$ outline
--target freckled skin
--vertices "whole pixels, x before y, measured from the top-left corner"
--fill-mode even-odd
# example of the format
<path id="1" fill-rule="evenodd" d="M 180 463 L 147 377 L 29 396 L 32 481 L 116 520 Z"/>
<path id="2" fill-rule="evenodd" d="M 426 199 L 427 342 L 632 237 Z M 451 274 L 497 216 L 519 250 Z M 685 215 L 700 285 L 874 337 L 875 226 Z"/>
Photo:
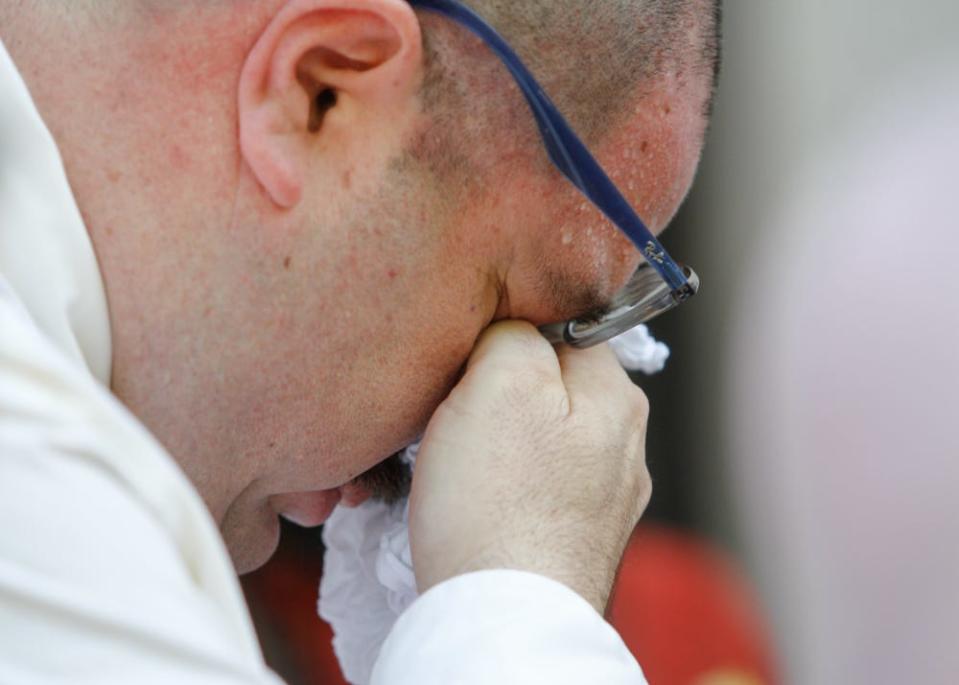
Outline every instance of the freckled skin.
<path id="1" fill-rule="evenodd" d="M 244 12 L 225 11 L 220 3 L 201 3 L 187 14 L 165 5 L 149 18 L 94 26 L 31 3 L 0 30 L 58 144 L 98 257 L 108 293 L 114 348 L 113 390 L 177 458 L 218 522 L 240 571 L 263 564 L 276 544 L 278 510 L 308 516 L 325 510 L 329 497 L 300 500 L 288 494 L 337 488 L 404 446 L 418 434 L 455 380 L 479 333 L 494 319 L 512 317 L 543 323 L 567 316 L 544 296 L 543 272 L 547 266 L 611 294 L 626 281 L 640 259 L 635 249 L 557 173 L 543 163 L 543 150 L 490 145 L 504 154 L 489 166 L 489 177 L 466 202 L 450 208 L 435 187 L 414 186 L 391 170 L 415 130 L 429 125 L 412 96 L 384 119 L 339 121 L 351 102 L 344 98 L 324 117 L 325 147 L 315 149 L 300 205 L 284 210 L 269 198 L 240 155 L 236 123 L 238 74 L 254 41 L 283 1 L 246 3 Z M 706 95 L 705 78 L 701 87 L 665 82 L 595 146 L 596 155 L 654 231 L 662 231 L 688 189 L 698 158 L 704 124 L 699 113 Z M 70 65 L 70 79 L 61 78 L 64 63 Z"/>

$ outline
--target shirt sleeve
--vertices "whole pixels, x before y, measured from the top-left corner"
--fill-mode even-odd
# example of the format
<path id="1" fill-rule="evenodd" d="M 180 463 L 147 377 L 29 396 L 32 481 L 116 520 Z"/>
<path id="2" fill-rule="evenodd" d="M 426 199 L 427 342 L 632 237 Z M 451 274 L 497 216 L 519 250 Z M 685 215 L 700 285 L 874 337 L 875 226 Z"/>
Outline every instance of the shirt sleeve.
<path id="1" fill-rule="evenodd" d="M 641 669 L 616 632 L 587 601 L 563 584 L 535 574 L 510 570 L 489 570 L 462 575 L 441 583 L 420 597 L 400 618 L 384 644 L 372 676 L 372 685 L 482 685 L 517 683 L 581 684 L 588 681 L 608 685 L 646 685 Z"/>

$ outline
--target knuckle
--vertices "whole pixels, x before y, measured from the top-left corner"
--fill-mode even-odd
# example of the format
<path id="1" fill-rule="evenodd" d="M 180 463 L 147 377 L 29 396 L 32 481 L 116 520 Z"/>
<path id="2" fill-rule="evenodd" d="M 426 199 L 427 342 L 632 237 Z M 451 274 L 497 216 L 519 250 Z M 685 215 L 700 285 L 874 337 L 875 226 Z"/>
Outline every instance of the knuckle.
<path id="1" fill-rule="evenodd" d="M 632 487 L 628 490 L 628 500 L 630 504 L 634 520 L 639 520 L 642 516 L 651 501 L 653 490 L 653 485 L 652 480 L 647 469 L 643 466 L 632 483 Z"/>
<path id="2" fill-rule="evenodd" d="M 639 507 L 640 513 L 645 510 L 651 500 L 653 491 L 653 482 L 648 470 L 644 467 L 642 477 L 638 480 L 637 485 L 636 502 Z"/>
<path id="3" fill-rule="evenodd" d="M 629 475 L 628 484 L 628 496 L 633 500 L 641 503 L 643 509 L 648 504 L 652 491 L 652 481 L 646 458 L 644 433 L 635 429 L 627 436 L 626 459 L 626 467 Z"/>
<path id="4" fill-rule="evenodd" d="M 631 412 L 641 416 L 644 421 L 649 414 L 650 408 L 649 399 L 643 390 L 635 384 L 631 384 L 630 387 L 631 388 L 627 395 L 630 404 Z"/>

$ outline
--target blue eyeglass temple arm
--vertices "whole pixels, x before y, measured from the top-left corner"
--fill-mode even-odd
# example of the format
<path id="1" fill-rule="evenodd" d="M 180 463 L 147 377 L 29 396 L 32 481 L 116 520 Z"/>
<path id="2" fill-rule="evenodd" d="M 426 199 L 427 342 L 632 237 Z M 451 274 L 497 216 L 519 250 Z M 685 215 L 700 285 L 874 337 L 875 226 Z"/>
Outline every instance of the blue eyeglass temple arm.
<path id="1" fill-rule="evenodd" d="M 442 14 L 456 21 L 481 38 L 502 61 L 514 77 L 532 110 L 551 160 L 561 172 L 621 230 L 627 235 L 671 289 L 677 299 L 685 299 L 693 294 L 687 277 L 649 230 L 575 133 L 535 79 L 501 35 L 475 12 L 455 0 L 409 0 L 411 5 Z"/>

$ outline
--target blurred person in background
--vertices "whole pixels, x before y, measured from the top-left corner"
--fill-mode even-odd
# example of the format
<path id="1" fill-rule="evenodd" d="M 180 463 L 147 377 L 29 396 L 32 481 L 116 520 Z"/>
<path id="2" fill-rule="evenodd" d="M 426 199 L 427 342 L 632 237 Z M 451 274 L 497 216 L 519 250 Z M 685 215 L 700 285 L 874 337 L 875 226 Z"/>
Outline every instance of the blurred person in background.
<path id="1" fill-rule="evenodd" d="M 881 97 L 846 101 L 850 134 L 811 149 L 805 171 L 792 177 L 784 206 L 752 258 L 731 323 L 729 415 L 731 419 L 733 495 L 739 506 L 746 546 L 773 612 L 791 683 L 825 685 L 951 685 L 959 681 L 959 500 L 955 497 L 959 474 L 956 384 L 959 374 L 959 283 L 954 274 L 959 245 L 956 161 L 959 157 L 959 54 L 947 49 L 884 75 Z"/>
<path id="2" fill-rule="evenodd" d="M 358 503 L 380 479 L 360 478 L 429 427 L 414 482 L 411 535 L 421 599 L 401 618 L 380 660 L 375 682 L 643 682 L 635 661 L 602 616 L 622 550 L 650 495 L 644 456 L 646 403 L 606 349 L 555 351 L 532 326 L 596 313 L 629 278 L 641 254 L 549 164 L 529 109 L 503 66 L 461 27 L 397 0 L 183 1 L 27 0 L 0 3 L 0 519 L 0 682 L 277 682 L 263 665 L 234 574 L 261 566 L 275 550 L 279 515 L 304 525 L 319 525 L 337 502 Z M 655 233 L 665 227 L 686 195 L 699 160 L 718 60 L 716 3 L 703 0 L 476 2 L 528 59 Z"/>

